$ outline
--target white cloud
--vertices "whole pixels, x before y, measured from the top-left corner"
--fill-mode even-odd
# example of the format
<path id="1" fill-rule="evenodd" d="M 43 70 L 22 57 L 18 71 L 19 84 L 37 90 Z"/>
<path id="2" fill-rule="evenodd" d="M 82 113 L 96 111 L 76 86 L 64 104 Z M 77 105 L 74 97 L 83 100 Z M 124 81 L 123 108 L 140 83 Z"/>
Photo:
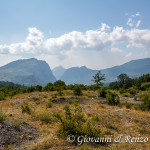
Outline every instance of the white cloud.
<path id="1" fill-rule="evenodd" d="M 140 26 L 141 22 L 141 20 L 138 20 L 135 27 L 138 28 Z"/>
<path id="2" fill-rule="evenodd" d="M 43 40 L 43 33 L 37 29 L 35 28 L 28 28 L 28 31 L 29 33 L 25 41 L 21 43 L 16 43 L 9 45 L 0 45 L 0 53 L 3 54 L 22 55 L 27 56 L 34 55 L 34 56 L 43 51 L 44 47 Z"/>
<path id="3" fill-rule="evenodd" d="M 120 52 L 124 51 L 118 48 L 112 47 L 111 50 L 111 52 L 117 52 L 122 53 Z"/>
<path id="4" fill-rule="evenodd" d="M 136 20 L 137 17 L 141 17 L 140 13 L 138 11 L 136 14 L 132 15 L 128 18 L 128 20 L 126 24 L 130 27 L 138 28 L 140 26 L 141 20 Z"/>
<path id="5" fill-rule="evenodd" d="M 150 30 L 148 29 L 139 29 L 135 28 L 128 30 L 126 30 L 122 27 L 117 26 L 115 27 L 110 31 L 110 27 L 106 24 L 102 24 L 102 26 L 100 30 L 87 30 L 85 33 L 77 31 L 73 31 L 69 33 L 67 33 L 57 38 L 49 38 L 45 40 L 44 41 L 44 36 L 42 32 L 35 28 L 28 28 L 28 35 L 24 42 L 20 43 L 15 43 L 8 45 L 0 45 L 0 54 L 6 54 L 22 56 L 29 57 L 34 57 L 43 54 L 55 55 L 56 56 L 60 59 L 62 59 L 66 57 L 69 57 L 73 52 L 85 50 L 92 51 L 103 51 L 110 48 L 111 52 L 122 52 L 123 50 L 116 48 L 118 44 L 122 43 L 126 43 L 127 48 L 134 47 L 141 48 L 150 51 Z M 141 21 L 139 19 L 136 25 L 137 27 L 140 25 Z"/>
<path id="6" fill-rule="evenodd" d="M 127 25 L 131 27 L 134 25 L 134 22 L 132 18 L 128 18 Z"/>
<path id="7" fill-rule="evenodd" d="M 110 29 L 110 26 L 107 25 L 103 23 L 102 22 L 101 26 L 102 24 L 101 31 L 105 31 Z"/>
<path id="8" fill-rule="evenodd" d="M 126 59 L 128 57 L 130 57 L 132 56 L 132 52 L 130 52 L 126 55 L 125 54 Z"/>

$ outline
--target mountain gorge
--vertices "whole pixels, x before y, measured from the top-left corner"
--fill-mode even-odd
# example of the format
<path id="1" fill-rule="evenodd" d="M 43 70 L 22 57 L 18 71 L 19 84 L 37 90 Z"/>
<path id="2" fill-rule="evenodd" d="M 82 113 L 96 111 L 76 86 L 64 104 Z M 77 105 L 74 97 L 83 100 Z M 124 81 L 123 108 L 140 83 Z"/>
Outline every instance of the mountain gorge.
<path id="1" fill-rule="evenodd" d="M 63 75 L 66 70 L 64 67 L 60 66 L 53 68 L 52 71 L 57 80 L 59 80 L 62 75 Z"/>

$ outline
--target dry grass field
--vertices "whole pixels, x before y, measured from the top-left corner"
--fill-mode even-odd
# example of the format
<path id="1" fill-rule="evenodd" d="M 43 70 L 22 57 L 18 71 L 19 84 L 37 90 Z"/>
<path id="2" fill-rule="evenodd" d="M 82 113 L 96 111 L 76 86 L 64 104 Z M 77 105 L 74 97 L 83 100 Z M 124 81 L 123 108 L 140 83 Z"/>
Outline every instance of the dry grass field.
<path id="1" fill-rule="evenodd" d="M 0 101 L 0 106 L 1 116 L 5 115 L 5 120 L 0 122 L 0 139 L 1 145 L 0 149 L 19 150 L 46 150 L 50 149 L 57 150 L 76 150 L 74 149 L 85 150 L 99 149 L 106 150 L 150 150 L 150 141 L 147 140 L 150 138 L 150 112 L 146 111 L 136 110 L 135 105 L 141 102 L 129 97 L 120 97 L 121 101 L 121 104 L 117 106 L 108 105 L 105 98 L 99 97 L 98 96 L 96 91 L 83 91 L 83 96 L 74 96 L 72 90 L 67 90 L 63 92 L 63 96 L 56 95 L 57 92 L 37 92 L 21 94 L 15 96 L 11 98 L 7 97 L 5 101 Z M 67 142 L 67 135 L 61 135 L 60 131 L 61 123 L 54 115 L 56 113 L 65 116 L 64 106 L 68 105 L 72 113 L 74 113 L 73 110 L 77 107 L 79 108 L 86 121 L 83 122 L 83 124 L 88 121 L 93 128 L 99 129 L 101 134 L 103 137 L 112 138 L 111 142 L 107 142 L 103 144 L 99 144 L 92 142 L 86 141 L 79 145 L 79 142 L 75 143 Z M 118 138 L 121 137 L 121 140 Z"/>

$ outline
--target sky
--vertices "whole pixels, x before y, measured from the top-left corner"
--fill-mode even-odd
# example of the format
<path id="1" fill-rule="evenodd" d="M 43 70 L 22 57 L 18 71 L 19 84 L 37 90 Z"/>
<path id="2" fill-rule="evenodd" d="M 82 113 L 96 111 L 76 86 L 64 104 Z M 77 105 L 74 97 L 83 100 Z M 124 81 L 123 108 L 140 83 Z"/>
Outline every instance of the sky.
<path id="1" fill-rule="evenodd" d="M 40 60 L 44 60 L 53 68 L 60 65 L 66 68 L 77 66 L 86 66 L 92 69 L 103 69 L 122 64 L 132 60 L 150 57 L 150 0 L 12 0 L 0 0 L 0 67 L 8 63 L 19 59 L 36 58 Z"/>

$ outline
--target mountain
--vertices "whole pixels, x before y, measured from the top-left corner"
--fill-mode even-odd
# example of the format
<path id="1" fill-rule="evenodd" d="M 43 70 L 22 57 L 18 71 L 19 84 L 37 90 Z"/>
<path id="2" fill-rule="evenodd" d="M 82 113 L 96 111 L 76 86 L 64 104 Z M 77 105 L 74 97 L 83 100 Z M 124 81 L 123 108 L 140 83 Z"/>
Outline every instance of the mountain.
<path id="1" fill-rule="evenodd" d="M 117 80 L 117 76 L 121 74 L 122 73 L 126 73 L 129 77 L 133 77 L 131 78 L 142 76 L 140 75 L 150 73 L 150 58 L 146 58 L 144 59 L 133 60 L 122 65 L 109 68 L 101 70 L 100 69 L 101 73 L 105 74 L 106 79 L 105 82 L 112 82 L 116 80 Z M 90 85 L 88 84 L 93 84 L 93 82 L 91 81 L 93 77 L 98 71 L 99 70 L 95 70 L 89 69 L 84 66 L 82 67 L 74 67 L 67 69 L 61 77 L 60 79 L 66 82 L 66 84 L 72 84 L 77 83 Z"/>
<path id="2" fill-rule="evenodd" d="M 53 74 L 48 64 L 44 61 L 38 60 L 34 58 L 30 58 L 32 59 L 27 59 L 19 60 L 12 62 L 4 66 L 0 67 L 0 81 L 7 81 L 20 84 L 24 84 L 25 86 L 34 85 L 45 85 L 50 82 L 55 82 L 56 80 L 56 79 Z"/>
<path id="3" fill-rule="evenodd" d="M 84 84 L 92 84 L 93 82 L 91 81 L 92 77 L 97 71 L 97 70 L 88 69 L 86 66 L 81 66 L 83 67 L 74 67 L 67 69 L 61 77 L 60 80 L 65 81 L 66 84 L 73 84 L 77 83 Z"/>
<path id="4" fill-rule="evenodd" d="M 62 76 L 66 69 L 63 67 L 61 66 L 57 66 L 59 67 L 54 67 L 56 68 L 52 69 L 52 71 L 57 80 L 59 80 L 61 76 Z"/>

